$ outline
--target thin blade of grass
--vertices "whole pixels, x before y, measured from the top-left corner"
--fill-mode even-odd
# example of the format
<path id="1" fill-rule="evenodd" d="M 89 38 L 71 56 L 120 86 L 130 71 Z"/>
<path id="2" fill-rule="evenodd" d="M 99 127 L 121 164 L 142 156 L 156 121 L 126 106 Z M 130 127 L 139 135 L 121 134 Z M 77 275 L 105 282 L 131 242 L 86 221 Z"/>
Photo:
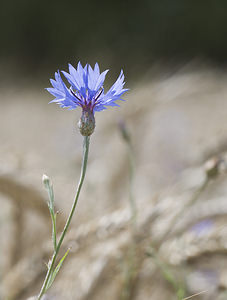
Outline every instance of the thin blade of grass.
<path id="1" fill-rule="evenodd" d="M 50 288 L 56 277 L 56 276 L 58 273 L 64 261 L 68 254 L 70 249 L 68 249 L 58 264 L 52 273 L 49 279 L 46 287 L 45 292 Z"/>

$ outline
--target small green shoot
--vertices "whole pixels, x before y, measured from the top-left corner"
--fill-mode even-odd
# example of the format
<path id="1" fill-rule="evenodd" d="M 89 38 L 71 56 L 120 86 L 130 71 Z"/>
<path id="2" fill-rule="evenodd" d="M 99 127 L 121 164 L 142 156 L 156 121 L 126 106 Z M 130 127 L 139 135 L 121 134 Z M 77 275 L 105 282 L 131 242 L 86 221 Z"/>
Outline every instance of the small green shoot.
<path id="1" fill-rule="evenodd" d="M 54 251 L 56 251 L 57 247 L 56 229 L 56 214 L 54 208 L 54 197 L 53 186 L 51 181 L 48 176 L 47 177 L 44 173 L 42 180 L 43 180 L 43 183 L 48 193 L 49 200 L 47 202 L 50 213 L 51 218 L 52 222 L 52 242 L 53 240 Z"/>
<path id="2" fill-rule="evenodd" d="M 51 274 L 48 281 L 45 291 L 45 292 L 50 288 L 56 277 L 56 276 L 58 273 L 62 265 L 70 250 L 71 249 L 68 249 L 58 264 Z"/>

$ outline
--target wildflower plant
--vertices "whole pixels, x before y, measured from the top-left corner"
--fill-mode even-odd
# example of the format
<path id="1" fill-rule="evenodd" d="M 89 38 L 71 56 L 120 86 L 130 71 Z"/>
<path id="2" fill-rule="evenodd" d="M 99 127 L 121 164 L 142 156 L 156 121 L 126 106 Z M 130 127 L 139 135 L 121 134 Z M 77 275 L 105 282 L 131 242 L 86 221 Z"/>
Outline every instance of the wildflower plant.
<path id="1" fill-rule="evenodd" d="M 57 257 L 67 231 L 71 222 L 78 200 L 85 176 L 86 172 L 88 158 L 90 139 L 90 135 L 94 132 L 95 126 L 95 112 L 104 110 L 108 107 L 120 106 L 116 102 L 118 99 L 123 101 L 122 96 L 128 89 L 124 89 L 124 75 L 122 70 L 116 81 L 109 90 L 105 94 L 103 86 L 108 69 L 101 73 L 97 62 L 93 68 L 87 64 L 83 67 L 79 61 L 76 69 L 69 63 L 69 73 L 62 71 L 67 84 L 63 81 L 60 71 L 55 72 L 55 79 L 50 79 L 52 87 L 46 90 L 56 98 L 50 102 L 55 102 L 64 108 L 71 110 L 81 107 L 82 111 L 82 114 L 78 124 L 80 132 L 84 137 L 83 148 L 83 154 L 80 178 L 71 210 L 65 224 L 65 226 L 58 240 L 56 233 L 56 213 L 54 207 L 54 197 L 53 186 L 49 178 L 45 175 L 43 175 L 43 183 L 48 192 L 49 199 L 48 206 L 52 221 L 52 237 L 54 252 L 47 266 L 48 269 L 42 287 L 38 296 L 38 300 L 41 300 L 43 296 L 53 283 L 56 276 L 61 267 L 63 262 L 69 252 L 69 248 L 57 264 Z"/>

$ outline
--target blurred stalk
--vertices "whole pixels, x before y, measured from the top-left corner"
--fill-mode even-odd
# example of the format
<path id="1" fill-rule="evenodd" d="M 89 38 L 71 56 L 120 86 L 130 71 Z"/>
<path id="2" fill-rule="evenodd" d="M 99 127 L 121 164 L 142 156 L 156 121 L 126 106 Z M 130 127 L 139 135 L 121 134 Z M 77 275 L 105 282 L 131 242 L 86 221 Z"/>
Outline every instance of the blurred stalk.
<path id="1" fill-rule="evenodd" d="M 197 201 L 202 193 L 206 188 L 209 182 L 209 178 L 210 179 L 207 175 L 204 181 L 200 187 L 195 192 L 189 201 L 174 217 L 171 222 L 171 223 L 168 228 L 169 228 L 166 232 L 162 238 L 162 241 L 165 241 L 171 233 L 173 229 L 173 228 L 176 224 L 179 219 L 185 212 L 191 206 Z"/>
<path id="2" fill-rule="evenodd" d="M 205 163 L 204 168 L 205 173 L 206 177 L 201 185 L 194 193 L 191 198 L 185 206 L 175 215 L 170 224 L 167 231 L 162 238 L 161 241 L 157 247 L 159 249 L 163 241 L 165 241 L 169 236 L 180 217 L 182 217 L 187 209 L 192 206 L 196 202 L 207 187 L 210 181 L 216 177 L 220 172 L 220 166 L 221 160 L 216 158 L 212 158 Z M 168 265 L 163 262 L 158 256 L 152 244 L 147 252 L 147 255 L 153 258 L 155 263 L 160 269 L 164 277 L 173 287 L 177 294 L 177 299 L 180 300 L 184 297 L 186 292 L 184 286 L 178 282 L 172 272 L 169 268 Z M 191 296 L 183 299 L 190 299 L 198 294 Z"/>
<path id="3" fill-rule="evenodd" d="M 205 176 L 206 176 L 203 182 L 199 188 L 195 191 L 191 198 L 188 202 L 174 217 L 169 226 L 169 228 L 162 238 L 162 241 L 166 240 L 171 232 L 173 228 L 176 224 L 180 217 L 184 215 L 185 211 L 190 207 L 196 202 L 207 187 L 210 181 L 214 179 L 220 174 L 221 170 L 222 159 L 220 158 L 214 157 L 205 162 L 204 166 Z"/>
<path id="4" fill-rule="evenodd" d="M 126 144 L 127 150 L 127 156 L 129 164 L 129 201 L 131 213 L 131 220 L 134 231 L 136 227 L 137 215 L 137 210 L 135 198 L 133 194 L 134 179 L 135 171 L 135 161 L 133 147 L 131 142 L 131 138 L 129 132 L 126 127 L 126 125 L 124 121 L 120 121 L 119 123 L 119 127 L 122 137 Z"/>
<path id="5" fill-rule="evenodd" d="M 129 141 L 127 144 L 128 151 L 129 169 L 129 199 L 131 210 L 131 220 L 134 227 L 135 230 L 137 218 L 137 210 L 135 198 L 133 194 L 134 178 L 135 169 L 134 160 L 134 154 L 131 142 Z"/>
<path id="6" fill-rule="evenodd" d="M 185 295 L 185 289 L 182 283 L 176 280 L 176 279 L 172 272 L 169 268 L 159 257 L 154 248 L 150 247 L 146 254 L 153 259 L 155 263 L 160 270 L 162 274 L 166 281 L 168 281 L 172 286 L 176 293 L 177 297 L 178 300 L 182 300 Z"/>
<path id="7" fill-rule="evenodd" d="M 131 221 L 132 239 L 130 243 L 125 263 L 124 267 L 123 286 L 121 293 L 120 300 L 127 300 L 132 299 L 132 296 L 135 285 L 135 282 L 138 275 L 138 268 L 139 264 L 138 251 L 139 250 L 136 243 L 137 215 L 137 208 L 135 198 L 133 192 L 135 172 L 135 161 L 134 152 L 129 132 L 124 121 L 123 120 L 119 122 L 119 128 L 123 139 L 126 145 L 127 149 L 127 154 L 129 170 L 129 189 L 128 187 L 129 195 L 129 203 L 131 215 Z"/>

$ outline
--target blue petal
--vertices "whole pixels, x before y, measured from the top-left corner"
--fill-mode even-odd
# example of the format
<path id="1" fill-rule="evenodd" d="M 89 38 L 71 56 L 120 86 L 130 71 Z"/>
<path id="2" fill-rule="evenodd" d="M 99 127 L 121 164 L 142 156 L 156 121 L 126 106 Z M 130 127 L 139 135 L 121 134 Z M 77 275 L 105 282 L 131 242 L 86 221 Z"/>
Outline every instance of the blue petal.
<path id="1" fill-rule="evenodd" d="M 58 72 L 55 72 L 55 80 L 53 79 L 50 80 L 51 84 L 52 84 L 53 88 L 47 88 L 48 92 L 49 92 L 56 98 L 53 100 L 49 102 L 55 102 L 59 104 L 63 107 L 71 107 L 76 108 L 79 104 L 77 100 L 71 93 L 68 88 L 67 88 L 60 75 L 60 74 L 59 70 Z"/>
<path id="2" fill-rule="evenodd" d="M 112 86 L 107 93 L 102 95 L 99 99 L 98 101 L 101 105 L 108 106 L 119 106 L 114 102 L 117 100 L 124 100 L 120 97 L 129 89 L 125 89 L 123 88 L 125 83 L 124 82 L 124 75 L 122 69 L 120 73 L 120 74 L 116 81 Z"/>
<path id="3" fill-rule="evenodd" d="M 89 64 L 88 69 L 88 83 L 89 99 L 92 100 L 92 99 L 97 93 L 103 84 L 105 79 L 106 73 L 109 71 L 107 70 L 105 71 L 100 74 L 100 72 L 99 68 L 98 63 L 96 63 L 94 69 L 94 71 Z"/>

